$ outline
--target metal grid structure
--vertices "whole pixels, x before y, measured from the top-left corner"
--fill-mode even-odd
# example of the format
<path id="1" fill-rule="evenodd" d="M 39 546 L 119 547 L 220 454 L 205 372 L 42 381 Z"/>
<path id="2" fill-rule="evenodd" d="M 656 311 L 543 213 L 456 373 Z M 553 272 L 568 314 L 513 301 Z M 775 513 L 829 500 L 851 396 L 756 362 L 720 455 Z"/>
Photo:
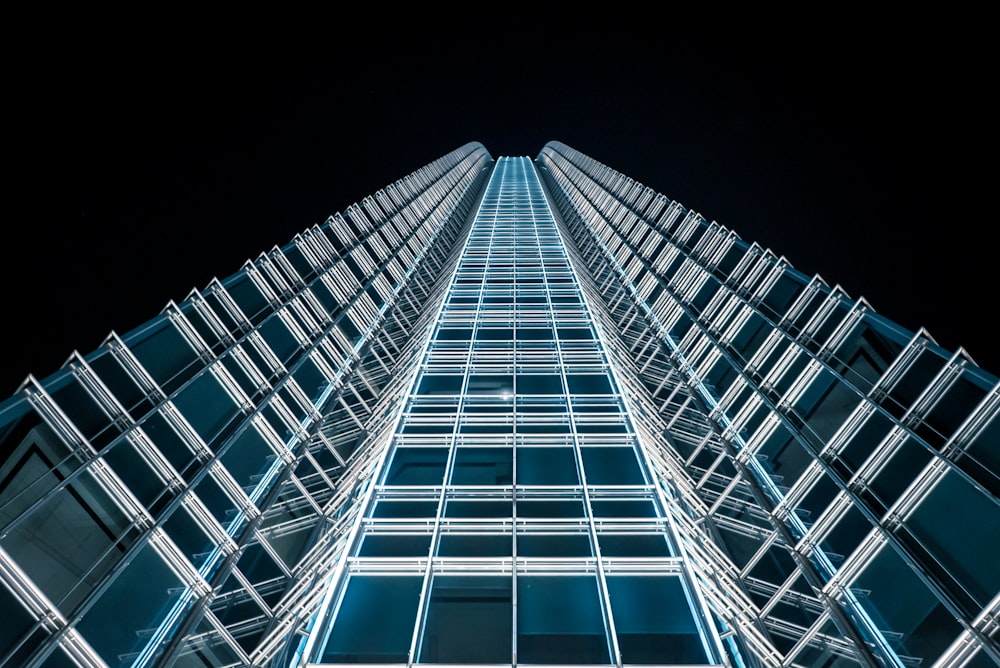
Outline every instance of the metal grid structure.
<path id="1" fill-rule="evenodd" d="M 712 621 L 681 550 L 615 380 L 532 163 L 528 158 L 499 158 L 385 459 L 379 469 L 340 575 L 303 656 L 315 663 L 522 664 L 658 664 L 721 665 L 723 652 Z"/>
<path id="2" fill-rule="evenodd" d="M 100 349 L 85 358 L 75 354 L 60 372 L 42 382 L 32 377 L 0 409 L 0 437 L 6 456 L 0 475 L 0 571 L 3 619 L 0 663 L 15 666 L 263 665 L 273 659 L 318 602 L 317 585 L 336 561 L 356 498 L 378 453 L 381 433 L 392 424 L 391 409 L 413 363 L 425 303 L 441 299 L 434 282 L 454 260 L 450 255 L 493 163 L 483 146 L 470 144 L 445 156 L 260 257 L 225 280 L 212 283 L 126 336 L 111 335 Z"/>
<path id="3" fill-rule="evenodd" d="M 926 331 L 908 332 L 789 262 L 564 144 L 550 141 L 536 158 L 493 158 L 478 142 L 462 146 L 163 310 L 160 315 L 41 380 L 31 377 L 0 408 L 0 666 L 284 666 L 310 663 L 811 666 L 999 665 L 1000 577 L 992 556 L 1000 545 L 1000 386 L 963 353 L 941 350 Z"/>
<path id="4" fill-rule="evenodd" d="M 1000 544 L 999 382 L 963 354 L 940 349 L 926 331 L 908 332 L 875 313 L 863 299 L 851 300 L 839 289 L 795 270 L 787 261 L 565 145 L 553 141 L 540 154 L 538 164 L 569 227 L 624 345 L 621 367 L 629 360 L 648 392 L 650 408 L 665 427 L 658 440 L 667 461 L 679 458 L 694 487 L 683 499 L 693 519 L 733 561 L 740 586 L 752 599 L 759 621 L 782 655 L 780 665 L 994 665 L 1000 662 L 997 645 L 1000 579 L 993 556 Z"/>

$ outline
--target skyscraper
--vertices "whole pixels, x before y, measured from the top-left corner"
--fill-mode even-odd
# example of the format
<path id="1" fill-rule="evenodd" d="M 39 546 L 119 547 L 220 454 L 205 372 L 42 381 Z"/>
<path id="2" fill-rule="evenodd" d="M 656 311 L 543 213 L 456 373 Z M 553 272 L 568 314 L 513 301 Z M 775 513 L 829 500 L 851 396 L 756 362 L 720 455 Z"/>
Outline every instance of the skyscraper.
<path id="1" fill-rule="evenodd" d="M 999 381 L 963 355 L 939 348 L 927 332 L 908 332 L 823 280 L 564 144 L 550 141 L 535 158 L 493 157 L 478 142 L 462 146 L 166 308 L 147 323 L 71 360 L 50 378 L 29 380 L 0 407 L 0 594 L 0 659 L 5 665 L 182 666 L 369 664 L 844 666 L 984 666 L 999 663 L 1000 577 L 993 563 L 1000 544 Z"/>

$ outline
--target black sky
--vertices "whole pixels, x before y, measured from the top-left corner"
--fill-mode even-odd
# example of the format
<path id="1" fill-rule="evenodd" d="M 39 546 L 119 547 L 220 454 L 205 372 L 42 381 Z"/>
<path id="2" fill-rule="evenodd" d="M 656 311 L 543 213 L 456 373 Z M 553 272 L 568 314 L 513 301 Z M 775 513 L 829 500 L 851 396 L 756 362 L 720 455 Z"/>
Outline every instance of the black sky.
<path id="1" fill-rule="evenodd" d="M 124 334 L 215 277 L 226 277 L 252 258 L 469 140 L 482 141 L 493 155 L 536 155 L 547 140 L 561 140 L 788 259 L 805 274 L 817 274 L 910 330 L 923 326 L 948 350 L 963 346 L 982 367 L 1000 373 L 1000 357 L 991 334 L 997 284 L 991 170 L 993 119 L 987 49 L 962 27 L 926 20 L 906 31 L 885 24 L 858 28 L 854 21 L 724 36 L 703 25 L 702 36 L 635 15 L 626 25 L 476 19 L 429 34 L 414 26 L 314 26 L 312 30 L 217 34 L 181 31 L 166 37 L 80 34 L 51 41 L 47 59 L 36 50 L 14 60 L 8 83 L 7 222 L 2 233 L 6 258 L 1 269 L 6 291 L 0 395 L 7 396 L 30 372 L 41 378 L 55 372 L 73 350 L 89 353 L 113 330 Z"/>

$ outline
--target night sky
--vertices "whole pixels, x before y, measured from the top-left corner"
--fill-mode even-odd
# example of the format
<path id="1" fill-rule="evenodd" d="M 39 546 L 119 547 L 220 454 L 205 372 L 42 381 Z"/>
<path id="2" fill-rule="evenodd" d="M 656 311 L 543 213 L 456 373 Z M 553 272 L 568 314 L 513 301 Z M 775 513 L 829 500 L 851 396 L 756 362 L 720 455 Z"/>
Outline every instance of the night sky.
<path id="1" fill-rule="evenodd" d="M 241 264 L 470 140 L 482 141 L 492 155 L 536 156 L 547 140 L 562 141 L 783 256 L 806 274 L 817 274 L 912 331 L 922 326 L 948 350 L 963 346 L 982 367 L 1000 373 L 1000 357 L 992 333 L 998 279 L 991 194 L 993 112 L 986 46 L 960 26 L 929 20 L 909 31 L 843 20 L 788 34 L 784 29 L 722 37 L 710 24 L 697 37 L 687 28 L 633 16 L 620 26 L 604 20 L 569 25 L 523 17 L 450 26 L 430 35 L 410 27 L 359 24 L 241 33 L 233 26 L 224 41 L 208 27 L 163 38 L 137 30 L 134 36 L 58 35 L 47 43 L 56 56 L 40 60 L 35 50 L 14 61 L 7 85 L 7 222 L 3 229 L 5 304 L 0 395 L 7 397 L 30 372 L 41 378 L 55 372 L 73 351 L 92 352 L 112 330 L 123 334 L 157 314 L 166 304 L 238 270 Z"/>

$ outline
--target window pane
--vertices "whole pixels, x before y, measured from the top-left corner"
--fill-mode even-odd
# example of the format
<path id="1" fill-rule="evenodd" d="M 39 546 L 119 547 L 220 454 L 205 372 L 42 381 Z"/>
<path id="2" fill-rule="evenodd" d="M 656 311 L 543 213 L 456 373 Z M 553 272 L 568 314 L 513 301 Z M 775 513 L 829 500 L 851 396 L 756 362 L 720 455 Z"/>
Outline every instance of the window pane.
<path id="1" fill-rule="evenodd" d="M 578 499 L 554 500 L 538 499 L 540 500 L 517 500 L 517 516 L 523 518 L 554 518 L 583 517 L 585 513 L 582 501 Z"/>
<path id="2" fill-rule="evenodd" d="M 954 618 L 893 550 L 884 546 L 852 585 L 852 590 L 880 628 L 888 629 L 894 634 L 898 634 L 899 652 L 903 654 L 924 659 L 922 665 L 929 665 L 948 646 L 960 629 Z M 881 586 L 886 582 L 893 582 L 893 587 Z"/>
<path id="3" fill-rule="evenodd" d="M 438 548 L 438 555 L 444 557 L 510 557 L 513 553 L 512 547 L 513 543 L 510 535 L 498 534 L 456 534 L 448 533 L 440 536 Z"/>
<path id="4" fill-rule="evenodd" d="M 524 447 L 517 450 L 517 479 L 519 485 L 578 485 L 579 481 L 573 449 L 568 447 Z"/>
<path id="5" fill-rule="evenodd" d="M 458 448 L 455 453 L 454 470 L 452 474 L 452 484 L 459 485 L 508 485 L 512 483 L 512 473 L 513 465 L 511 448 Z"/>
<path id="6" fill-rule="evenodd" d="M 437 501 L 409 501 L 379 500 L 370 516 L 377 518 L 426 518 L 435 517 L 437 510 Z"/>
<path id="7" fill-rule="evenodd" d="M 687 599 L 679 578 L 663 576 L 612 576 L 607 579 L 610 601 L 623 663 L 693 664 L 709 662 Z"/>
<path id="8" fill-rule="evenodd" d="M 640 485 L 644 483 L 644 478 L 632 448 L 614 447 L 585 447 L 581 449 L 588 485 Z"/>
<path id="9" fill-rule="evenodd" d="M 322 654 L 322 661 L 333 663 L 377 663 L 406 662 L 409 652 L 422 582 L 422 576 L 355 576 L 350 579 L 333 629 Z"/>
<path id="10" fill-rule="evenodd" d="M 657 508 L 652 500 L 642 499 L 631 500 L 624 499 L 620 500 L 591 500 L 594 517 L 644 518 L 657 516 Z"/>
<path id="11" fill-rule="evenodd" d="M 177 577 L 152 547 L 148 545 L 135 554 L 127 568 L 121 572 L 110 586 L 87 612 L 76 627 L 102 657 L 123 656 L 142 649 L 148 639 L 147 631 L 156 628 L 179 596 L 181 583 Z"/>
<path id="12" fill-rule="evenodd" d="M 524 576 L 517 577 L 518 612 L 517 663 L 565 664 L 570 663 L 610 663 L 610 653 L 601 612 L 601 603 L 595 578 L 587 576 Z"/>
<path id="13" fill-rule="evenodd" d="M 431 534 L 369 534 L 364 537 L 358 554 L 367 557 L 395 557 L 426 556 L 430 550 Z"/>
<path id="14" fill-rule="evenodd" d="M 88 475 L 83 475 L 57 493 L 49 497 L 0 539 L 0 544 L 21 566 L 50 600 L 65 613 L 71 612 L 124 555 L 129 543 L 122 539 L 129 522 L 101 485 Z M 47 467 L 43 455 L 33 452 L 25 461 L 19 473 L 25 480 L 33 480 Z M 16 475 L 4 492 L 12 497 L 23 489 Z M 50 470 L 45 476 L 56 482 L 59 473 Z"/>
<path id="15" fill-rule="evenodd" d="M 452 518 L 467 518 L 510 517 L 512 512 L 512 501 L 469 500 L 448 499 L 445 509 L 445 517 Z"/>
<path id="16" fill-rule="evenodd" d="M 448 451 L 444 448 L 397 448 L 394 454 L 392 462 L 386 477 L 385 484 L 390 485 L 440 485 L 443 481 L 446 460 Z"/>
<path id="17" fill-rule="evenodd" d="M 1000 515 L 993 500 L 977 490 L 955 473 L 948 473 L 906 521 L 906 526 L 935 560 L 936 564 L 927 564 L 934 570 L 943 569 L 958 581 L 979 606 L 987 606 L 1000 588 L 1000 570 L 996 566 L 996 553 L 1000 543 Z"/>
<path id="18" fill-rule="evenodd" d="M 510 663 L 512 659 L 512 639 L 513 615 L 511 578 L 506 577 L 439 576 L 434 578 L 426 620 L 420 644 L 419 661 L 430 663 Z"/>
<path id="19" fill-rule="evenodd" d="M 535 534 L 523 533 L 517 535 L 517 548 L 519 557 L 587 557 L 592 556 L 589 534 L 565 534 L 543 533 Z"/>
<path id="20" fill-rule="evenodd" d="M 559 374 L 517 374 L 517 394 L 562 394 L 562 382 Z"/>
<path id="21" fill-rule="evenodd" d="M 671 557 L 670 549 L 664 536 L 656 534 L 601 533 L 598 538 L 602 556 L 609 557 Z"/>

